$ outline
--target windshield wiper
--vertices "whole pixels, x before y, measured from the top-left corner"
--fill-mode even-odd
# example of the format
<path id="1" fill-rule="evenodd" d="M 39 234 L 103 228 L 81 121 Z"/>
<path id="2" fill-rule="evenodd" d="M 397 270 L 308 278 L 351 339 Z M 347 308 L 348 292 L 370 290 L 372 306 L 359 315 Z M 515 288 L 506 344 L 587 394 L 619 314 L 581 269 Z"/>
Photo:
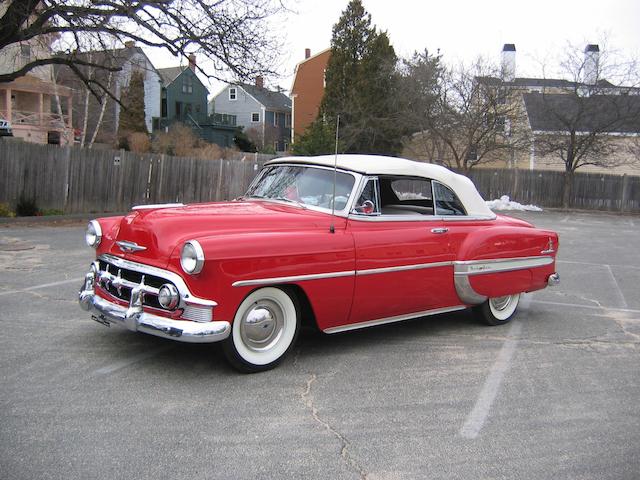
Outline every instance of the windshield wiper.
<path id="1" fill-rule="evenodd" d="M 293 203 L 300 207 L 304 209 L 306 209 L 306 206 L 302 203 L 296 200 L 280 196 L 278 197 L 273 198 L 274 200 L 283 201 L 289 203 Z"/>

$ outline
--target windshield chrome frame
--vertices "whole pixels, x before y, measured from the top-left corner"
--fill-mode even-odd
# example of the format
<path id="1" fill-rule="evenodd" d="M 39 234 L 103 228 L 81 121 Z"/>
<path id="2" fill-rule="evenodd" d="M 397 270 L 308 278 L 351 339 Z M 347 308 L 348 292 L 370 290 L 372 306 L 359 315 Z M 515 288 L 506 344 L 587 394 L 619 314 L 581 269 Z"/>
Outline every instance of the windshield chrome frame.
<path id="1" fill-rule="evenodd" d="M 333 209 L 311 205 L 296 201 L 291 201 L 279 200 L 272 198 L 261 198 L 246 196 L 246 192 L 250 191 L 260 180 L 268 168 L 275 167 L 301 167 L 319 169 L 325 170 L 333 172 L 334 168 L 326 166 L 309 163 L 277 163 L 264 166 L 250 184 L 245 193 L 240 199 L 247 201 L 266 201 L 283 205 L 294 205 L 304 209 L 325 213 L 331 215 Z M 354 179 L 354 183 L 347 202 L 344 209 L 334 211 L 334 215 L 339 217 L 348 218 L 351 209 L 356 200 L 354 197 L 357 192 L 359 192 L 363 175 L 359 173 L 341 168 L 335 168 L 337 172 L 351 175 Z"/>

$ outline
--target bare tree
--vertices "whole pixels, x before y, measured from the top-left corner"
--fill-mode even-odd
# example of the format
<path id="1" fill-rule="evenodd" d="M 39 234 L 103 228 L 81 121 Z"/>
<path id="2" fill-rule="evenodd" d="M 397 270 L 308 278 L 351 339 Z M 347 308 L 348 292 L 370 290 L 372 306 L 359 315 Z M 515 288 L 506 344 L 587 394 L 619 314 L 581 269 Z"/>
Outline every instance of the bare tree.
<path id="1" fill-rule="evenodd" d="M 483 78 L 495 78 L 497 70 L 489 66 L 480 59 L 470 67 L 462 65 L 456 68 L 443 68 L 439 80 L 439 88 L 428 115 L 424 116 L 424 129 L 417 136 L 427 149 L 441 157 L 439 161 L 452 168 L 466 172 L 479 165 L 488 163 L 500 158 L 512 159 L 515 153 L 528 147 L 529 139 L 521 100 L 517 92 L 501 88 L 493 84 L 484 82 Z"/>
<path id="2" fill-rule="evenodd" d="M 572 193 L 574 173 L 579 169 L 590 165 L 605 168 L 614 168 L 637 161 L 629 152 L 629 146 L 640 131 L 640 91 L 637 87 L 636 62 L 620 59 L 606 51 L 602 52 L 597 45 L 589 45 L 583 50 L 569 45 L 564 58 L 560 63 L 563 81 L 547 82 L 543 93 L 527 93 L 524 97 L 535 138 L 535 150 L 537 154 L 554 157 L 562 161 L 564 169 L 563 207 L 569 207 Z"/>
<path id="3" fill-rule="evenodd" d="M 42 65 L 68 65 L 95 95 L 100 96 L 97 87 L 109 92 L 99 79 L 88 77 L 81 66 L 113 71 L 118 71 L 117 67 L 92 62 L 77 53 L 98 49 L 105 50 L 109 44 L 134 41 L 144 46 L 163 48 L 175 56 L 185 57 L 196 51 L 208 58 L 210 67 L 204 74 L 211 78 L 223 79 L 229 70 L 237 79 L 246 79 L 261 74 L 272 74 L 275 57 L 280 49 L 280 44 L 274 30 L 268 26 L 269 18 L 284 9 L 282 0 L 149 0 L 145 1 L 115 0 L 7 0 L 0 4 L 0 50 L 15 48 L 24 42 L 50 44 L 58 54 L 53 56 L 43 55 L 0 75 L 0 82 L 9 82 Z"/>

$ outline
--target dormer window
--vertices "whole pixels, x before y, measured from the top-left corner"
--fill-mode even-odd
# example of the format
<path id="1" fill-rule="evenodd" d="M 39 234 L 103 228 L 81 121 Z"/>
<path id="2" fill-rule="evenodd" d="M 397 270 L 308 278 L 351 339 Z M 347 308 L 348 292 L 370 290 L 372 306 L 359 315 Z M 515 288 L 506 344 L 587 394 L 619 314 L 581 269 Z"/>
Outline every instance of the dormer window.
<path id="1" fill-rule="evenodd" d="M 228 93 L 229 91 L 229 100 L 231 101 L 235 101 L 237 98 L 237 89 L 234 87 L 230 87 Z"/>

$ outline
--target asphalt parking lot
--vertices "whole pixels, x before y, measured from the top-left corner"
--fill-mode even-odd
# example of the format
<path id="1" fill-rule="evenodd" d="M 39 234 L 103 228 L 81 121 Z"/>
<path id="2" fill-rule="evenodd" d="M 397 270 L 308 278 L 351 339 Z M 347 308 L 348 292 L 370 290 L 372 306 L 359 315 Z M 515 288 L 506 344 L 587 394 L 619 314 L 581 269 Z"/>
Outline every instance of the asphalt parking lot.
<path id="1" fill-rule="evenodd" d="M 568 212 L 517 213 L 517 217 L 560 232 L 559 286 L 524 296 L 517 319 L 502 327 L 483 327 L 466 311 L 329 336 L 306 332 L 293 353 L 279 368 L 262 374 L 240 375 L 228 367 L 218 346 L 180 344 L 97 324 L 77 306 L 76 293 L 93 254 L 83 242 L 84 222 L 76 221 L 55 225 L 1 224 L 0 233 L 0 479 L 369 479 L 640 479 L 640 217 Z"/>

